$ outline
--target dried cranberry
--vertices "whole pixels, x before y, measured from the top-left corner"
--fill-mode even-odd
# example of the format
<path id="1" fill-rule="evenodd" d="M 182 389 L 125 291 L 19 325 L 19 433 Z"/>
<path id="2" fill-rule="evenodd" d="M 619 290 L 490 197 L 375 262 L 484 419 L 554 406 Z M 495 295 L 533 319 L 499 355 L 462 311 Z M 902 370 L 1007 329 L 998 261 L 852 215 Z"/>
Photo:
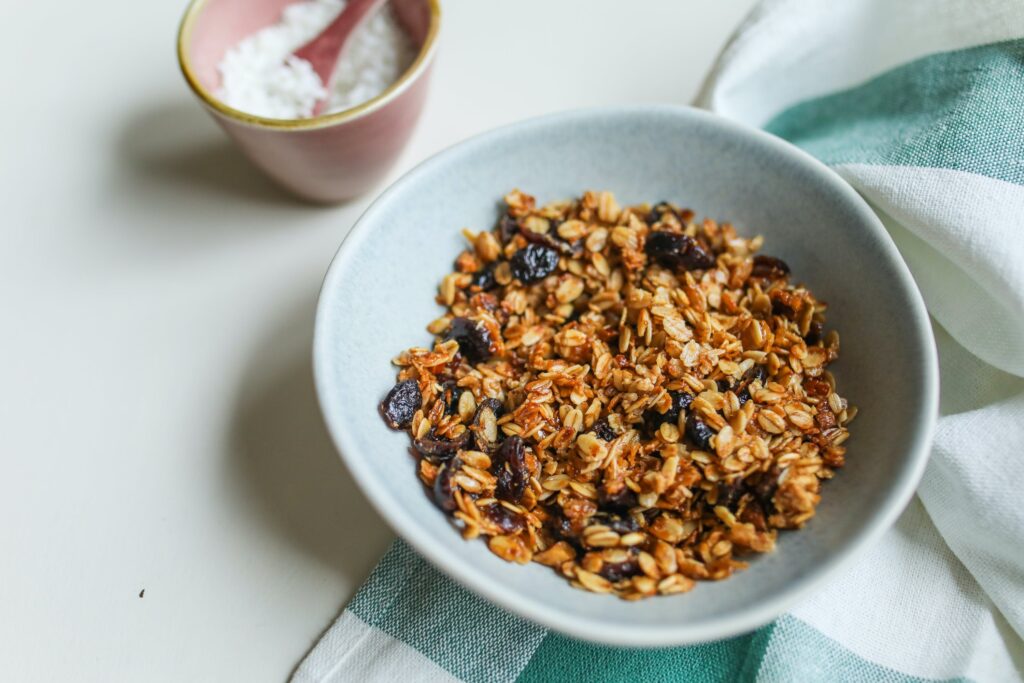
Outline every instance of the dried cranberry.
<path id="1" fill-rule="evenodd" d="M 529 473 L 527 469 L 525 458 L 525 443 L 519 436 L 513 435 L 506 439 L 496 453 L 492 461 L 491 472 L 497 477 L 496 496 L 501 499 L 516 503 L 521 500 L 529 481 Z"/>
<path id="2" fill-rule="evenodd" d="M 790 267 L 782 260 L 775 257 L 763 255 L 758 255 L 753 258 L 753 267 L 750 276 L 755 277 L 773 279 L 779 279 L 783 278 L 790 273 Z"/>
<path id="3" fill-rule="evenodd" d="M 831 387 L 826 380 L 817 378 L 807 378 L 804 383 L 804 390 L 809 396 L 822 397 L 827 397 L 831 391 Z"/>
<path id="4" fill-rule="evenodd" d="M 571 522 L 559 505 L 555 504 L 544 508 L 547 514 L 547 518 L 545 525 L 552 533 L 556 538 L 564 540 L 572 540 L 576 539 L 577 535 L 574 530 Z"/>
<path id="5" fill-rule="evenodd" d="M 416 412 L 422 406 L 422 396 L 417 381 L 412 379 L 408 379 L 398 383 L 391 389 L 380 405 L 381 414 L 388 426 L 394 429 L 403 429 L 409 426 Z"/>
<path id="6" fill-rule="evenodd" d="M 602 524 L 609 527 L 613 531 L 620 534 L 625 534 L 638 531 L 640 527 L 634 518 L 628 514 L 620 514 L 609 512 L 600 511 L 592 518 L 595 523 Z"/>
<path id="7" fill-rule="evenodd" d="M 473 274 L 470 281 L 470 288 L 477 288 L 481 291 L 487 291 L 495 288 L 497 284 L 494 273 L 496 268 L 497 262 L 492 262 Z"/>
<path id="8" fill-rule="evenodd" d="M 755 364 L 745 372 L 738 384 L 736 393 L 740 406 L 744 405 L 751 397 L 749 390 L 749 385 L 755 381 L 759 382 L 763 385 L 767 377 L 767 369 L 761 365 Z"/>
<path id="9" fill-rule="evenodd" d="M 645 245 L 645 253 L 658 264 L 666 268 L 691 270 L 696 269 L 705 269 L 715 266 L 715 261 L 709 253 L 693 238 L 685 235 L 664 231 L 654 231 L 648 235 Z"/>
<path id="10" fill-rule="evenodd" d="M 555 504 L 544 508 L 547 515 L 545 526 L 550 532 L 555 539 L 566 541 L 575 550 L 578 555 L 583 555 L 586 551 L 581 542 L 578 534 L 570 520 L 559 505 Z"/>
<path id="11" fill-rule="evenodd" d="M 804 337 L 805 344 L 814 345 L 820 342 L 823 336 L 824 326 L 822 322 L 814 320 L 810 324 L 808 332 Z"/>
<path id="12" fill-rule="evenodd" d="M 801 297 L 793 292 L 784 288 L 778 287 L 773 289 L 769 292 L 772 308 L 771 307 L 772 314 L 782 316 L 791 320 L 795 320 L 797 311 L 802 305 Z"/>
<path id="13" fill-rule="evenodd" d="M 526 524 L 525 520 L 522 515 L 516 513 L 509 510 L 500 504 L 493 504 L 483 508 L 482 511 L 485 517 L 499 528 L 505 534 L 512 534 L 522 530 Z"/>
<path id="14" fill-rule="evenodd" d="M 456 382 L 452 380 L 447 380 L 442 383 L 439 399 L 443 401 L 445 408 L 445 415 L 452 415 L 458 412 L 458 408 L 459 400 L 464 390 L 457 386 Z"/>
<path id="15" fill-rule="evenodd" d="M 694 445 L 701 450 L 710 450 L 710 438 L 716 433 L 702 420 L 695 413 L 691 413 L 688 417 L 686 423 L 686 434 Z"/>
<path id="16" fill-rule="evenodd" d="M 422 438 L 413 440 L 413 447 L 424 456 L 433 461 L 447 461 L 456 455 L 460 449 L 464 449 L 468 445 L 470 434 L 468 430 L 455 439 L 447 439 L 438 437 L 432 432 Z"/>
<path id="17" fill-rule="evenodd" d="M 756 500 L 750 500 L 745 506 L 739 517 L 741 522 L 752 524 L 757 531 L 766 531 L 768 528 L 764 510 L 760 502 Z"/>
<path id="18" fill-rule="evenodd" d="M 614 583 L 636 575 L 641 572 L 638 561 L 631 557 L 621 562 L 604 562 L 598 572 L 604 578 Z"/>
<path id="19" fill-rule="evenodd" d="M 687 392 L 681 391 L 674 391 L 669 393 L 672 398 L 672 410 L 678 418 L 678 413 L 683 410 L 688 409 L 694 400 L 695 396 Z"/>
<path id="20" fill-rule="evenodd" d="M 737 479 L 729 483 L 723 481 L 719 483 L 717 495 L 717 505 L 720 505 L 732 508 L 738 503 L 744 492 L 743 479 Z"/>
<path id="21" fill-rule="evenodd" d="M 639 503 L 636 494 L 626 486 L 623 486 L 614 493 L 609 493 L 603 486 L 599 492 L 599 503 L 602 509 L 614 513 L 625 512 Z"/>
<path id="22" fill-rule="evenodd" d="M 457 317 L 452 320 L 449 328 L 444 336 L 444 341 L 457 340 L 461 354 L 471 363 L 477 363 L 485 360 L 492 355 L 492 338 L 486 327 L 482 323 L 463 317 Z"/>
<path id="23" fill-rule="evenodd" d="M 821 402 L 817 408 L 817 412 L 815 418 L 821 431 L 824 432 L 835 427 L 836 425 L 836 418 L 834 413 L 831 409 L 827 402 Z"/>
<path id="24" fill-rule="evenodd" d="M 771 311 L 773 315 L 781 316 L 783 317 L 792 319 L 795 313 L 792 307 L 785 301 L 781 299 L 773 297 L 771 300 Z"/>
<path id="25" fill-rule="evenodd" d="M 764 509 L 769 511 L 774 509 L 773 499 L 779 484 L 778 479 L 779 473 L 773 470 L 772 472 L 762 474 L 760 480 L 752 484 L 747 483 L 747 488 Z"/>
<path id="26" fill-rule="evenodd" d="M 670 393 L 672 401 L 671 405 L 665 413 L 660 413 L 654 408 L 649 409 L 643 413 L 644 429 L 648 435 L 653 435 L 660 427 L 664 423 L 670 423 L 675 424 L 678 420 L 680 413 L 684 410 L 688 409 L 695 396 L 684 391 L 674 391 Z"/>
<path id="27" fill-rule="evenodd" d="M 454 487 L 452 479 L 454 473 L 459 464 L 458 459 L 441 465 L 436 475 L 433 488 L 434 500 L 437 505 L 443 510 L 450 512 L 455 510 L 457 506 L 454 496 Z"/>
<path id="28" fill-rule="evenodd" d="M 558 264 L 559 256 L 556 250 L 539 244 L 530 243 L 515 253 L 511 260 L 512 275 L 524 284 L 534 283 L 544 278 L 552 272 Z"/>
<path id="29" fill-rule="evenodd" d="M 518 222 L 511 216 L 506 214 L 499 219 L 498 226 L 499 235 L 500 239 L 503 244 L 507 243 L 520 231 Z"/>
<path id="30" fill-rule="evenodd" d="M 610 441 L 616 438 L 617 436 L 616 432 L 612 429 L 606 418 L 600 418 L 593 426 L 591 430 L 597 437 L 605 441 Z"/>

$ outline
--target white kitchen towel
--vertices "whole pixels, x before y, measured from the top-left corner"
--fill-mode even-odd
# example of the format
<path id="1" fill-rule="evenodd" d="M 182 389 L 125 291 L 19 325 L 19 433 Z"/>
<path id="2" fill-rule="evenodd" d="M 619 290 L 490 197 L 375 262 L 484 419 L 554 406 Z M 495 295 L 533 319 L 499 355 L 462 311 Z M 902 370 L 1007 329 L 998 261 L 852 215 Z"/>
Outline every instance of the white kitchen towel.
<path id="1" fill-rule="evenodd" d="M 295 681 L 733 681 L 820 681 L 1021 680 L 1024 667 L 1024 277 L 1024 1 L 1015 0 L 767 0 L 755 9 L 725 48 L 701 92 L 698 104 L 725 116 L 769 130 L 824 160 L 866 197 L 880 215 L 911 268 L 933 317 L 940 358 L 941 413 L 934 451 L 919 494 L 891 531 L 825 588 L 776 621 L 749 635 L 701 645 L 657 650 L 625 650 L 580 643 L 509 615 L 454 584 L 398 541 L 350 605 L 296 671 Z"/>
<path id="2" fill-rule="evenodd" d="M 969 569 L 1019 635 L 1024 635 L 1024 512 L 1014 488 L 1024 481 L 1024 270 L 1024 4 L 1018 0 L 873 1 L 863 0 L 823 3 L 812 0 L 774 0 L 760 5 L 724 50 L 697 103 L 721 114 L 782 136 L 829 164 L 864 196 L 878 212 L 911 269 L 936 324 L 949 334 L 938 334 L 942 359 L 942 408 L 933 455 L 919 494 L 944 540 Z"/>

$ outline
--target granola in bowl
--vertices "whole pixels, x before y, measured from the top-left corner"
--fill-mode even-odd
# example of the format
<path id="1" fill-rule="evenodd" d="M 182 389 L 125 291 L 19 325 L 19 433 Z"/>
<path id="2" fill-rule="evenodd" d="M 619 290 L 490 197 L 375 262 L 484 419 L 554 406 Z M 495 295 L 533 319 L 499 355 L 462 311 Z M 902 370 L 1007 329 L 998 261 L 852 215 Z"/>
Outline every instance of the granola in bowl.
<path id="1" fill-rule="evenodd" d="M 491 551 L 507 561 L 549 565 L 580 588 L 630 599 L 689 591 L 699 579 L 723 579 L 747 565 L 742 558 L 773 550 L 779 530 L 800 528 L 815 514 L 822 483 L 844 465 L 847 425 L 857 412 L 838 393 L 828 366 L 839 356 L 839 334 L 824 331 L 826 304 L 790 280 L 790 269 L 782 259 L 758 254 L 763 240 L 740 237 L 730 224 L 694 220 L 694 214 L 665 202 L 621 208 L 609 192 L 588 192 L 578 199 L 537 207 L 533 197 L 515 190 L 505 197 L 507 210 L 493 230 L 465 234 L 471 245 L 455 259 L 455 270 L 442 280 L 437 300 L 447 311 L 426 328 L 437 337 L 432 348 L 410 348 L 395 358 L 399 379 L 379 407 L 389 427 L 409 431 L 422 482 L 469 539 L 484 535 Z"/>

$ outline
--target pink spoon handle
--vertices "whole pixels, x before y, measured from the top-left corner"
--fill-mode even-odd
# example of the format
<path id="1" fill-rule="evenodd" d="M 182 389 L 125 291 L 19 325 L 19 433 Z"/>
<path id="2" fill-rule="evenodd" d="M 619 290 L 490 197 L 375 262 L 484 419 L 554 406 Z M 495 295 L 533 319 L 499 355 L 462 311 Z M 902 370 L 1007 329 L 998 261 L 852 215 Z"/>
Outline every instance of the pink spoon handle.
<path id="1" fill-rule="evenodd" d="M 351 34 L 372 14 L 388 0 L 348 0 L 344 9 L 319 35 L 293 53 L 297 57 L 308 61 L 327 89 L 331 85 L 333 74 L 342 51 Z M 314 116 L 321 113 L 326 103 L 321 99 L 314 108 Z"/>

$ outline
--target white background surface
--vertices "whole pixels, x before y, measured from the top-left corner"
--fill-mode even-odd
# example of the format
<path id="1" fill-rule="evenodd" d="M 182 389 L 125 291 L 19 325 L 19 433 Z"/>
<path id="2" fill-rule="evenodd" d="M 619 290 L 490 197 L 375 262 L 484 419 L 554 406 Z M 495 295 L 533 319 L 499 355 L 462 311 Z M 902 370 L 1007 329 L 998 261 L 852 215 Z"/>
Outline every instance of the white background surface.
<path id="1" fill-rule="evenodd" d="M 0 154 L 0 676 L 5 680 L 283 680 L 349 598 L 391 540 L 391 533 L 365 503 L 328 443 L 314 397 L 309 359 L 314 301 L 333 252 L 371 197 L 329 210 L 296 203 L 271 185 L 242 159 L 192 99 L 175 65 L 174 37 L 185 2 L 112 0 L 101 3 L 3 3 L 0 7 L 0 76 L 4 85 Z M 572 107 L 610 103 L 689 101 L 718 49 L 753 1 L 443 0 L 442 43 L 430 97 L 420 126 L 392 178 L 429 155 L 471 134 L 522 118 Z"/>

